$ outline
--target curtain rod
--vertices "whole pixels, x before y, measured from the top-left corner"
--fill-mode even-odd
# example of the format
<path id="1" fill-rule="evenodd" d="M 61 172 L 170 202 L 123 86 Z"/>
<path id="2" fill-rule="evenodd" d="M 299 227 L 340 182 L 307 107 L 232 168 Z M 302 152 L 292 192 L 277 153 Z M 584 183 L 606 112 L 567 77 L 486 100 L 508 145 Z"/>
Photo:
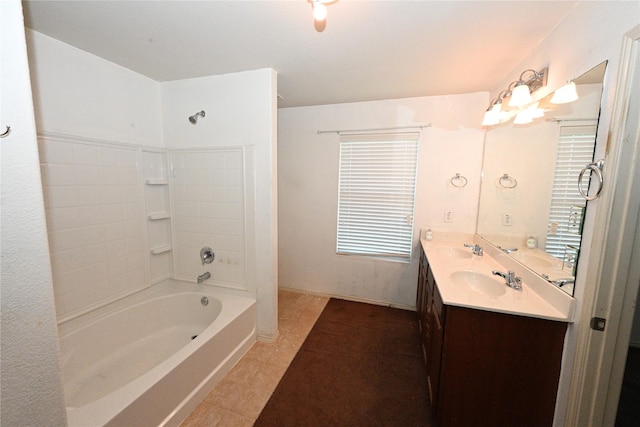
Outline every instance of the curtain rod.
<path id="1" fill-rule="evenodd" d="M 350 129 L 328 130 L 318 130 L 317 134 L 335 133 L 339 134 L 343 133 L 360 132 L 366 132 L 381 131 L 390 130 L 413 129 L 419 129 L 421 130 L 426 127 L 431 127 L 431 123 L 426 124 L 416 125 L 410 126 L 394 127 L 380 128 L 358 129 Z"/>
<path id="2" fill-rule="evenodd" d="M 598 121 L 598 118 L 584 118 L 568 119 L 550 118 L 546 120 L 550 122 L 555 122 L 559 123 L 564 122 L 583 121 Z"/>

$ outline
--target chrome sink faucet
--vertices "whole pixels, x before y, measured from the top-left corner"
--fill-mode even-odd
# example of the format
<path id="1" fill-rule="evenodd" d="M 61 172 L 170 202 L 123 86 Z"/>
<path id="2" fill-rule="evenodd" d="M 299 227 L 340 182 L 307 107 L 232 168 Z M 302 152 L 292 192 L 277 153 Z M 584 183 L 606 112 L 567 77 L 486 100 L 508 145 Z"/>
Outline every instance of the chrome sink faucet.
<path id="1" fill-rule="evenodd" d="M 514 271 L 509 270 L 508 273 L 504 273 L 493 269 L 492 274 L 505 278 L 506 285 L 518 291 L 522 290 L 522 279 L 516 276 Z"/>
<path id="2" fill-rule="evenodd" d="M 562 278 L 564 279 L 559 279 L 553 280 L 550 282 L 560 287 L 561 287 L 568 284 L 572 284 L 576 281 L 575 280 L 574 278 Z"/>
<path id="3" fill-rule="evenodd" d="M 474 255 L 483 256 L 483 248 L 477 244 L 474 245 L 470 244 L 464 244 L 464 248 L 465 247 L 471 248 L 472 252 Z"/>

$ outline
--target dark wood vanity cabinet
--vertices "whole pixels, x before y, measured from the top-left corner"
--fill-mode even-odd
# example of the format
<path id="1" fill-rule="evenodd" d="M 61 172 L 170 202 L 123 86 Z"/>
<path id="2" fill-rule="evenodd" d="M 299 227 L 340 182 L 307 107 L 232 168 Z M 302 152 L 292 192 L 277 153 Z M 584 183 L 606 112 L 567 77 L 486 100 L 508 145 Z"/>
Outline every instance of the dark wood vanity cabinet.
<path id="1" fill-rule="evenodd" d="M 420 266 L 416 304 L 426 365 L 428 390 L 432 411 L 440 427 L 455 426 L 552 426 L 563 346 L 567 323 L 443 304 L 426 257 L 422 252 Z"/>

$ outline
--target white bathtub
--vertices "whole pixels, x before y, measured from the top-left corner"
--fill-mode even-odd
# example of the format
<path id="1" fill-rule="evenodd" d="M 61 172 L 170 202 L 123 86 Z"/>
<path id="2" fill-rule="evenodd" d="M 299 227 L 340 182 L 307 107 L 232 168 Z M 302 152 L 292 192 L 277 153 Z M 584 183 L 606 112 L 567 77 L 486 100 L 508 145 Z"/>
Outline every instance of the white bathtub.
<path id="1" fill-rule="evenodd" d="M 221 293 L 210 286 L 177 282 L 158 285 L 97 310 L 59 325 L 61 361 L 69 426 L 167 426 L 178 425 L 196 406 L 256 340 L 256 303 L 254 299 Z M 202 296 L 209 300 L 205 307 L 201 302 Z"/>

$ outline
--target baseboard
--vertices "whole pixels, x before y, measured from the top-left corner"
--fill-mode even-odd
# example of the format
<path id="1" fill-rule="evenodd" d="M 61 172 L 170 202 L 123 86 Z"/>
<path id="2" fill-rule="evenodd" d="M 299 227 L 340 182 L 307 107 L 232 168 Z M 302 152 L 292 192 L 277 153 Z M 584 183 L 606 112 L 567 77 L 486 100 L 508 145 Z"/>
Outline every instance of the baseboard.
<path id="1" fill-rule="evenodd" d="M 284 286 L 279 286 L 279 289 L 286 291 L 317 296 L 346 300 L 350 301 L 359 302 L 388 307 L 401 309 L 411 311 L 416 311 L 415 307 L 401 304 L 395 304 L 383 301 L 373 299 L 337 294 L 330 294 L 306 290 L 302 289 L 292 288 Z"/>

